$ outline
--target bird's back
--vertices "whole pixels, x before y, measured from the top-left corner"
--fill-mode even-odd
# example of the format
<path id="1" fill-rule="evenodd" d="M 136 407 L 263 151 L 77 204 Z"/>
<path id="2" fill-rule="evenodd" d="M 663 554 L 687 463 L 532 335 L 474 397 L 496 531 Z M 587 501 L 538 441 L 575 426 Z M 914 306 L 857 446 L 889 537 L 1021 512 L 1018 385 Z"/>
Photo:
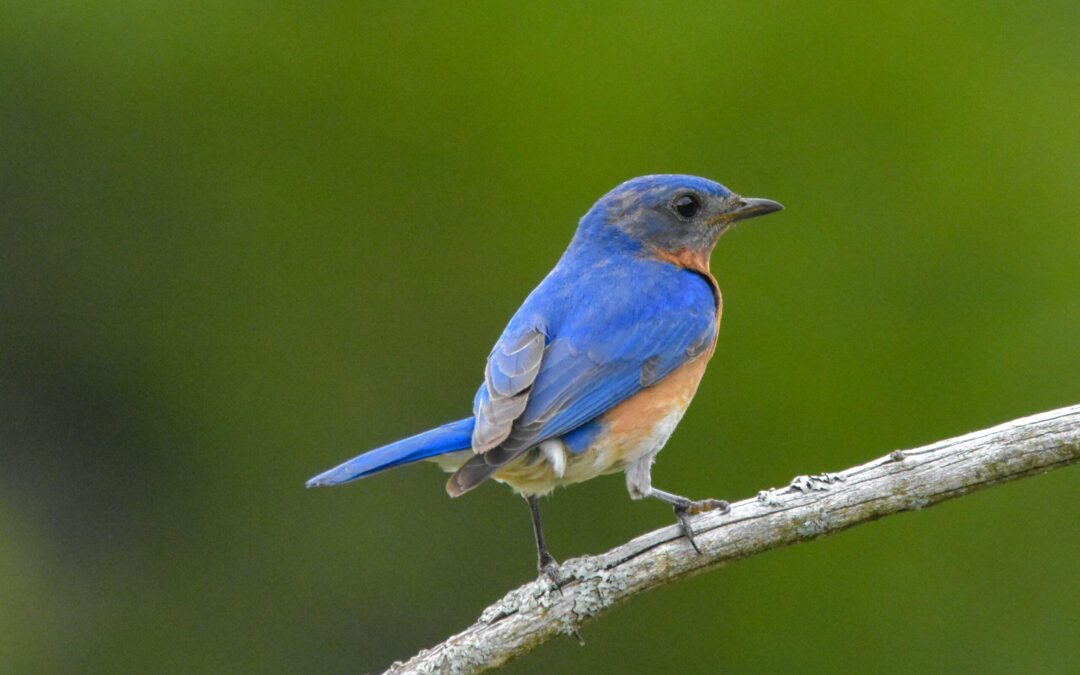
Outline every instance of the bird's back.
<path id="1" fill-rule="evenodd" d="M 532 331 L 540 331 L 545 341 L 542 362 L 533 382 L 524 391 L 528 398 L 507 430 L 507 435 L 498 447 L 485 449 L 456 473 L 448 488 L 453 494 L 468 490 L 529 450 L 582 429 L 639 392 L 655 385 L 681 366 L 711 351 L 717 327 L 718 299 L 711 280 L 699 273 L 639 252 L 571 247 L 557 266 L 532 293 L 508 325 L 492 353 L 497 355 L 502 345 L 517 344 Z M 492 395 L 489 359 L 489 377 L 476 394 L 475 407 L 479 428 Z"/>

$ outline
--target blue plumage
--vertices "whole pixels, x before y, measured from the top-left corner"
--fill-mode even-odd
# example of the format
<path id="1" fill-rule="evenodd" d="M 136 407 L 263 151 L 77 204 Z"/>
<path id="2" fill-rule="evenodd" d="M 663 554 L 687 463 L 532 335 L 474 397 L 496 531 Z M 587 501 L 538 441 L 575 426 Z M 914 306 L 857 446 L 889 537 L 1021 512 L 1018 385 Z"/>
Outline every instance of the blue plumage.
<path id="1" fill-rule="evenodd" d="M 383 470 L 443 454 L 449 452 L 468 448 L 475 421 L 471 416 L 372 450 L 312 478 L 306 483 L 306 487 L 315 487 L 337 485 L 368 476 Z"/>
<path id="2" fill-rule="evenodd" d="M 695 273 L 646 258 L 611 256 L 610 263 L 580 275 L 578 260 L 561 261 L 556 273 L 546 279 L 518 314 L 530 317 L 545 316 L 549 340 L 543 364 L 533 386 L 529 401 L 519 419 L 522 426 L 543 422 L 533 435 L 519 442 L 532 446 L 548 438 L 560 436 L 589 421 L 643 388 L 642 369 L 650 358 L 654 362 L 652 378 L 655 382 L 686 361 L 697 347 L 712 343 L 716 311 L 715 298 L 707 282 Z M 512 329 L 503 339 L 512 338 Z"/>
<path id="3" fill-rule="evenodd" d="M 654 497 L 673 504 L 688 537 L 692 534 L 685 514 L 720 506 L 716 499 L 696 502 L 651 487 L 649 471 L 655 454 L 665 443 L 693 396 L 715 343 L 720 313 L 719 289 L 708 268 L 709 255 L 721 234 L 737 221 L 780 210 L 776 201 L 740 197 L 718 183 L 694 176 L 660 175 L 629 180 L 602 197 L 583 217 L 564 255 L 511 319 L 488 357 L 484 380 L 474 398 L 473 415 L 361 455 L 308 481 L 308 487 L 340 484 L 406 463 L 449 455 L 439 462 L 455 471 L 446 489 L 456 497 L 494 475 L 530 499 L 542 570 L 554 564 L 542 541 L 536 497 L 558 486 L 617 470 L 625 470 L 631 497 Z"/>
<path id="4" fill-rule="evenodd" d="M 561 436 L 588 424 L 609 408 L 643 388 L 641 370 L 646 360 L 655 359 L 652 378 L 658 381 L 713 339 L 715 303 L 711 287 L 699 274 L 647 258 L 581 247 L 569 252 L 515 314 L 492 353 L 499 353 L 501 344 L 515 342 L 527 331 L 539 327 L 547 339 L 542 365 L 531 386 L 528 404 L 518 418 L 521 427 L 532 428 L 530 434 L 513 439 L 522 451 L 549 438 Z M 408 463 L 468 448 L 476 419 L 467 418 L 365 453 L 308 481 L 308 487 L 340 484 Z M 489 396 L 486 384 L 480 385 L 473 407 L 479 406 Z M 515 376 L 503 374 L 496 381 L 509 388 Z M 506 360 L 512 366 L 519 365 L 511 357 Z M 581 442 L 570 444 L 583 450 Z"/>

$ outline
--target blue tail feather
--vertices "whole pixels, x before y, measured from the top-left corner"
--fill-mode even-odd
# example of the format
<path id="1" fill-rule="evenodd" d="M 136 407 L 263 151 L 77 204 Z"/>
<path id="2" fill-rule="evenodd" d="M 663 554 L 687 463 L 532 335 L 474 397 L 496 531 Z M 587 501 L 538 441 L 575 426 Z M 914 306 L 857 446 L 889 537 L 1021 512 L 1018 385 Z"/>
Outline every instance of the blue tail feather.
<path id="1" fill-rule="evenodd" d="M 315 487 L 336 485 L 359 479 L 386 469 L 451 452 L 470 448 L 475 419 L 471 417 L 459 420 L 367 452 L 312 478 L 306 483 L 306 487 Z"/>

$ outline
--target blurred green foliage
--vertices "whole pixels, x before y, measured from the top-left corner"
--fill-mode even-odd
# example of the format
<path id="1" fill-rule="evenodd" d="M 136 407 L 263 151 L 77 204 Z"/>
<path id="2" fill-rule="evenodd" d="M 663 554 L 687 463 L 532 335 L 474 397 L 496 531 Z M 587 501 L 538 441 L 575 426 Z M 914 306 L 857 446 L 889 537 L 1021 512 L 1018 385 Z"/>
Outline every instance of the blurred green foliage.
<path id="1" fill-rule="evenodd" d="M 304 478 L 360 451 L 467 413 L 488 349 L 519 302 L 556 260 L 583 211 L 618 181 L 647 172 L 692 172 L 788 205 L 785 214 L 747 224 L 723 239 L 712 262 L 727 299 L 719 350 L 693 407 L 655 469 L 657 484 L 687 495 L 744 498 L 761 488 L 1080 399 L 1080 5 L 1074 2 L 744 3 L 259 3 L 25 2 L 0 3 L 0 583 L 0 670 L 14 672 L 353 672 L 378 669 L 467 625 L 486 604 L 534 574 L 526 507 L 497 484 L 451 502 L 435 466 L 418 465 L 338 490 L 303 491 Z M 765 556 L 649 594 L 585 628 L 586 648 L 563 639 L 513 665 L 513 672 L 1067 671 L 1080 662 L 1076 606 L 1080 605 L 1080 472 L 1071 469 Z M 618 477 L 562 491 L 545 503 L 549 540 L 559 558 L 598 551 L 672 519 L 660 504 L 630 503 Z"/>

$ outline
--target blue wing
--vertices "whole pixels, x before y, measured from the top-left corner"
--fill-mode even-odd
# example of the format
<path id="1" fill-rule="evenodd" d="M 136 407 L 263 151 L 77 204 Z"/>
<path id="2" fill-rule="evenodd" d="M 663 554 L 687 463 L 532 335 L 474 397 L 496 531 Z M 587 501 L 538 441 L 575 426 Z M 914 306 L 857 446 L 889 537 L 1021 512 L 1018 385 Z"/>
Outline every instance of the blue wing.
<path id="1" fill-rule="evenodd" d="M 447 489 L 455 496 L 476 486 L 502 465 L 545 440 L 563 435 L 590 421 L 647 386 L 658 381 L 712 344 L 716 329 L 716 300 L 710 283 L 696 273 L 657 261 L 638 259 L 632 263 L 593 274 L 591 278 L 555 272 L 538 287 L 515 316 L 489 358 L 485 384 L 480 387 L 474 405 L 478 431 L 488 418 L 499 431 L 486 436 L 487 448 L 473 448 L 480 453 L 453 475 Z M 543 350 L 530 349 L 538 335 L 543 337 Z"/>

